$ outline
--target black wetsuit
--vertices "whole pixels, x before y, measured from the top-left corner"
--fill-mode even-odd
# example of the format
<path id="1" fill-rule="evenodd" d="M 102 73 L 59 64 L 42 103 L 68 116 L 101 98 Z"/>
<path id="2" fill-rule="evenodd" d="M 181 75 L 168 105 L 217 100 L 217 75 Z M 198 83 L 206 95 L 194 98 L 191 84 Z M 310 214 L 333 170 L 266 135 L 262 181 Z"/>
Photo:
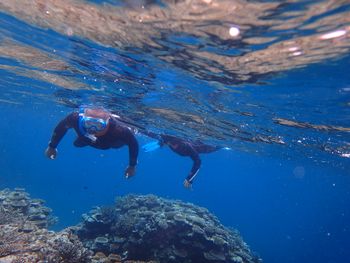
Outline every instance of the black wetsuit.
<path id="1" fill-rule="evenodd" d="M 222 147 L 212 146 L 205 144 L 200 141 L 195 141 L 185 140 L 174 136 L 161 134 L 160 135 L 150 132 L 145 132 L 145 134 L 151 137 L 159 140 L 161 145 L 166 143 L 170 148 L 171 150 L 178 154 L 182 156 L 189 156 L 193 160 L 193 164 L 190 172 L 186 179 L 188 182 L 192 183 L 201 165 L 201 160 L 198 154 L 206 153 L 210 153 L 220 149 Z"/>
<path id="2" fill-rule="evenodd" d="M 82 133 L 79 128 L 79 115 L 76 111 L 70 114 L 57 125 L 50 141 L 49 146 L 56 149 L 59 143 L 66 133 L 68 129 L 73 128 L 78 136 L 74 143 L 75 146 L 78 147 L 91 146 L 98 149 L 102 149 L 119 148 L 125 145 L 129 146 L 129 165 L 134 167 L 137 163 L 138 150 L 138 143 L 132 131 L 113 117 L 110 118 L 109 126 L 107 131 L 104 135 L 96 137 L 95 141 L 85 136 Z"/>

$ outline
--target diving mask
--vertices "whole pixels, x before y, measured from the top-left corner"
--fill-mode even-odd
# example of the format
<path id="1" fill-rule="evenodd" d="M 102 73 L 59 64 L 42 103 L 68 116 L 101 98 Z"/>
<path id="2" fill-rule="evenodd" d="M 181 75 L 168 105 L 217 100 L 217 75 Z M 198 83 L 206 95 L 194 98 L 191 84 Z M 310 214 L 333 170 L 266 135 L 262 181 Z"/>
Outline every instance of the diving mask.
<path id="1" fill-rule="evenodd" d="M 91 134 L 95 134 L 101 132 L 105 130 L 108 124 L 108 119 L 106 120 L 100 118 L 96 118 L 92 117 L 83 116 L 81 120 L 82 126 L 87 133 Z"/>

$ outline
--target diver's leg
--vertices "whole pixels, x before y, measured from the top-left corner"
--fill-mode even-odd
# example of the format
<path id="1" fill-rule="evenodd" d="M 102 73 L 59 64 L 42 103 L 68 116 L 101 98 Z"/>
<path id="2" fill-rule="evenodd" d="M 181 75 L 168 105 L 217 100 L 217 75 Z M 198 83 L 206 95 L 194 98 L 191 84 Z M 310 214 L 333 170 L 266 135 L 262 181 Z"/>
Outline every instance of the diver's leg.
<path id="1" fill-rule="evenodd" d="M 81 137 L 77 137 L 77 139 L 73 142 L 75 143 L 73 143 L 75 147 L 84 147 L 88 145 L 87 139 L 86 141 L 85 139 Z"/>
<path id="2" fill-rule="evenodd" d="M 216 146 L 212 146 L 203 144 L 203 145 L 196 146 L 195 149 L 198 151 L 196 152 L 203 153 L 211 153 L 221 149 L 221 147 Z"/>

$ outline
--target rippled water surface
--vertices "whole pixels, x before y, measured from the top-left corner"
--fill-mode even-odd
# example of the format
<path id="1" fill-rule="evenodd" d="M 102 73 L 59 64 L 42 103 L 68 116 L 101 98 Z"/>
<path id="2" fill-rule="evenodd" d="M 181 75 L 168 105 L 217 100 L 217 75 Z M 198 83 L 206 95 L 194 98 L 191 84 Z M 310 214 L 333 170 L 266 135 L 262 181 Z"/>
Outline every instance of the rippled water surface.
<path id="1" fill-rule="evenodd" d="M 188 0 L 134 0 L 126 1 L 38 0 L 34 1 L 14 0 L 0 0 L 0 104 L 16 108 L 27 107 L 42 109 L 47 105 L 54 105 L 56 110 L 40 114 L 43 119 L 63 111 L 67 113 L 81 104 L 101 105 L 128 118 L 137 127 L 187 138 L 199 138 L 208 143 L 230 147 L 237 153 L 245 152 L 259 156 L 278 158 L 282 160 L 310 160 L 318 166 L 347 173 L 350 167 L 350 6 L 349 1 L 334 0 L 314 1 Z"/>
<path id="2" fill-rule="evenodd" d="M 99 104 L 127 116 L 144 128 L 185 136 L 194 137 L 246 151 L 269 153 L 270 146 L 287 154 L 293 151 L 313 157 L 317 161 L 328 162 L 331 155 L 339 156 L 335 163 L 342 166 L 350 154 L 349 137 L 349 105 L 348 66 L 350 7 L 348 1 L 282 1 L 214 1 L 209 0 L 187 1 L 105 1 L 11 1 L 1 0 L 1 17 L 1 103 L 27 104 L 33 97 L 40 103 L 54 103 L 63 107 L 75 107 L 80 104 Z"/>

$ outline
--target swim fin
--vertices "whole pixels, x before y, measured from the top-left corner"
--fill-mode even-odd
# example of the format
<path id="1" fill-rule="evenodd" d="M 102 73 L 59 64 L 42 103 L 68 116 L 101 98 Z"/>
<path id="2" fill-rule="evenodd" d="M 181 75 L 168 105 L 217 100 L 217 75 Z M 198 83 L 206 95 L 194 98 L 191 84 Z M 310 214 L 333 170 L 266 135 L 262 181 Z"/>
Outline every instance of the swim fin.
<path id="1" fill-rule="evenodd" d="M 143 151 L 146 152 L 150 152 L 155 150 L 159 148 L 160 146 L 160 145 L 159 141 L 153 141 L 151 142 L 146 144 L 142 146 Z"/>

